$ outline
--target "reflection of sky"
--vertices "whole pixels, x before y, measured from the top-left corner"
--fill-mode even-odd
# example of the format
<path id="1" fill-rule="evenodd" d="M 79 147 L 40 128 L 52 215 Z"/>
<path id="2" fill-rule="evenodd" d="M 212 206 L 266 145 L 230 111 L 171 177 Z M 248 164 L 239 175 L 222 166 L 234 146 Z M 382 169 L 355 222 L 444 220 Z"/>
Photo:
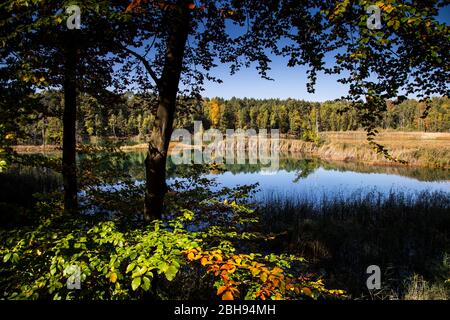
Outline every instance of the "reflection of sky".
<path id="1" fill-rule="evenodd" d="M 325 195 L 329 197 L 339 196 L 344 198 L 349 196 L 354 193 L 367 193 L 374 190 L 388 194 L 391 190 L 412 193 L 423 191 L 445 191 L 450 193 L 450 181 L 430 182 L 419 181 L 411 178 L 388 174 L 372 173 L 360 173 L 349 171 L 343 172 L 319 168 L 305 178 L 295 182 L 296 176 L 296 172 L 288 172 L 281 169 L 276 175 L 266 175 L 259 173 L 242 173 L 234 174 L 230 172 L 226 172 L 220 175 L 209 175 L 209 177 L 215 177 L 219 183 L 229 187 L 238 185 L 259 183 L 260 193 L 261 196 L 274 195 L 302 197 L 317 199 Z"/>

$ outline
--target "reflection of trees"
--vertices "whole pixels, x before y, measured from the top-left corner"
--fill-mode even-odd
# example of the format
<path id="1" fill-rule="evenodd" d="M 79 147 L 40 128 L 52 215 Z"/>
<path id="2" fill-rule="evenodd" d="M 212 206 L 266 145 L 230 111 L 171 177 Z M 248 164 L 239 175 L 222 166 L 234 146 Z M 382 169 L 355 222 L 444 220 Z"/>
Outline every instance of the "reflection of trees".
<path id="1" fill-rule="evenodd" d="M 301 179 L 304 179 L 320 167 L 328 170 L 347 171 L 351 171 L 363 173 L 378 173 L 393 174 L 413 178 L 422 181 L 427 181 L 448 180 L 450 176 L 450 170 L 446 169 L 420 168 L 414 168 L 403 166 L 378 166 L 366 165 L 362 163 L 337 161 L 326 161 L 318 159 L 305 159 L 304 155 L 289 153 L 291 154 L 281 153 L 279 161 L 279 169 L 289 172 L 296 172 L 296 177 L 293 182 L 297 182 Z M 129 152 L 127 163 L 123 165 L 123 170 L 128 170 L 130 175 L 136 179 L 145 179 L 145 174 L 143 165 L 145 158 L 145 152 Z M 262 169 L 270 167 L 268 165 L 254 164 L 226 164 L 222 166 L 226 171 L 233 174 L 246 173 L 259 173 Z M 169 159 L 167 166 L 167 178 L 178 176 L 187 176 L 192 169 L 192 165 L 175 165 Z"/>
<path id="2" fill-rule="evenodd" d="M 304 179 L 307 177 L 322 165 L 318 159 L 314 159 L 308 160 L 309 159 L 299 160 L 300 166 L 298 170 L 297 168 L 296 178 L 292 181 L 296 184 L 299 180 Z"/>
<path id="3" fill-rule="evenodd" d="M 381 166 L 367 165 L 363 163 L 343 162 L 335 161 L 337 162 L 323 162 L 322 167 L 327 170 L 348 171 L 352 171 L 362 173 L 381 173 L 402 176 L 412 178 L 421 181 L 448 181 L 450 177 L 450 169 L 434 168 L 411 167 L 405 166 Z"/>

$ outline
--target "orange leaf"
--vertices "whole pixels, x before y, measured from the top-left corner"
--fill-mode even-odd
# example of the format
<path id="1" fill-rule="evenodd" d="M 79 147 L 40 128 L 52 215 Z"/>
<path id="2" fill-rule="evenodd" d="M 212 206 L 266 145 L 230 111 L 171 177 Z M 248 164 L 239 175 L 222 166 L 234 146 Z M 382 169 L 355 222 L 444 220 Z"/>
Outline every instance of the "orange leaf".
<path id="1" fill-rule="evenodd" d="M 128 6 L 125 11 L 127 13 L 133 11 L 135 8 L 140 6 L 141 4 L 141 0 L 133 0 Z"/>
<path id="2" fill-rule="evenodd" d="M 312 293 L 310 289 L 305 287 L 301 289 L 302 293 L 306 295 L 311 297 L 312 295 Z"/>
<path id="3" fill-rule="evenodd" d="M 232 291 L 226 291 L 222 296 L 222 300 L 234 300 L 234 298 L 231 292 Z"/>
<path id="4" fill-rule="evenodd" d="M 229 290 L 236 295 L 238 295 L 240 293 L 238 289 L 233 287 L 230 287 Z"/>
<path id="5" fill-rule="evenodd" d="M 217 291 L 217 295 L 221 295 L 227 288 L 227 286 L 222 286 L 220 287 L 219 287 Z"/>
<path id="6" fill-rule="evenodd" d="M 226 282 L 230 280 L 226 272 L 222 272 L 221 275 L 222 279 Z"/>
<path id="7" fill-rule="evenodd" d="M 276 267 L 272 270 L 272 273 L 276 275 L 276 274 L 283 273 L 283 270 L 281 269 L 282 268 Z"/>

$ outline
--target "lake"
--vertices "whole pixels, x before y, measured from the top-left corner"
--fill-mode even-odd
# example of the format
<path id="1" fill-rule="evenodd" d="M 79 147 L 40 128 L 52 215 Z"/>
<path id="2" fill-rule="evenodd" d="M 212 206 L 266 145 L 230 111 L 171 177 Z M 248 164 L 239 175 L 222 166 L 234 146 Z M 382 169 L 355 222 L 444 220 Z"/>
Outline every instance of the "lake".
<path id="1" fill-rule="evenodd" d="M 400 191 L 407 194 L 416 194 L 422 191 L 441 191 L 450 193 L 450 170 L 446 169 L 422 168 L 402 166 L 372 166 L 359 163 L 341 162 L 332 162 L 315 159 L 307 159 L 299 154 L 285 154 L 280 157 L 279 169 L 271 172 L 264 171 L 262 166 L 257 164 L 223 164 L 224 172 L 212 172 L 206 176 L 215 179 L 220 185 L 231 187 L 238 185 L 259 183 L 259 190 L 255 197 L 261 199 L 274 196 L 302 198 L 317 202 L 323 197 L 338 197 L 343 199 L 354 196 L 356 194 L 363 195 L 375 191 L 388 195 L 391 191 L 395 192 Z M 144 164 L 145 152 L 131 152 L 125 167 L 136 180 L 145 180 Z M 169 181 L 178 176 L 184 165 L 175 166 L 169 158 L 168 165 L 168 173 Z"/>

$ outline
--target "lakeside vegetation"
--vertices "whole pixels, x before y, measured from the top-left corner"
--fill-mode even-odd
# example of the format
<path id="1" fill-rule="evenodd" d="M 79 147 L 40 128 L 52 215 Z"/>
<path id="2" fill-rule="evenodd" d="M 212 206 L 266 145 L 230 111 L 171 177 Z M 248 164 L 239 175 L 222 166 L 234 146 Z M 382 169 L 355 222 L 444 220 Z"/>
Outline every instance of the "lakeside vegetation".
<path id="1" fill-rule="evenodd" d="M 368 194 L 356 193 L 349 197 L 342 198 L 324 195 L 321 201 L 313 203 L 301 198 L 288 198 L 272 194 L 267 195 L 260 210 L 265 231 L 277 234 L 278 242 L 273 247 L 284 248 L 307 258 L 318 272 L 323 271 L 328 283 L 352 293 L 357 297 L 370 295 L 377 299 L 450 299 L 450 263 L 449 248 L 450 240 L 448 232 L 450 225 L 450 198 L 446 192 L 422 192 L 414 194 L 407 194 L 400 191 L 393 191 L 387 196 L 375 190 Z M 365 268 L 373 264 L 379 265 L 383 271 L 383 289 L 369 294 L 365 285 L 366 274 Z"/>

